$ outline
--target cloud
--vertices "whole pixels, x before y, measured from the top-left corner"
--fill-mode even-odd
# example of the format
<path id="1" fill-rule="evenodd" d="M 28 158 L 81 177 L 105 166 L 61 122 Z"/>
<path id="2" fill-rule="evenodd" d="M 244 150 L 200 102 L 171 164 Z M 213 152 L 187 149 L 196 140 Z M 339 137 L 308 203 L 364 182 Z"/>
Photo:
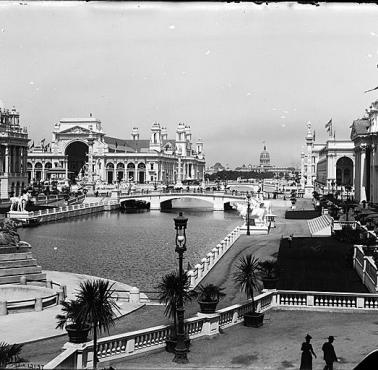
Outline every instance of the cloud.
<path id="1" fill-rule="evenodd" d="M 205 52 L 205 55 L 209 55 L 211 52 L 212 51 L 208 50 Z"/>
<path id="2" fill-rule="evenodd" d="M 175 25 L 171 25 L 170 24 L 169 29 L 174 30 L 176 28 Z"/>
<path id="3" fill-rule="evenodd" d="M 287 117 L 283 115 L 280 116 L 281 119 L 285 119 Z"/>

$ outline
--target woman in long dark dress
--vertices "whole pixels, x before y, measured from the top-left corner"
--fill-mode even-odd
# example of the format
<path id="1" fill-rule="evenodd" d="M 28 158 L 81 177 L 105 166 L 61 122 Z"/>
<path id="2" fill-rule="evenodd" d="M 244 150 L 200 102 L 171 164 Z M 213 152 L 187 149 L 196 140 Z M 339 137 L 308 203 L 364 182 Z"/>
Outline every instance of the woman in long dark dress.
<path id="1" fill-rule="evenodd" d="M 312 357 L 313 355 L 316 359 L 316 355 L 314 352 L 311 343 L 310 345 L 310 341 L 312 338 L 308 333 L 305 338 L 306 342 L 302 343 L 301 351 L 302 349 L 301 361 L 300 370 L 312 370 Z"/>

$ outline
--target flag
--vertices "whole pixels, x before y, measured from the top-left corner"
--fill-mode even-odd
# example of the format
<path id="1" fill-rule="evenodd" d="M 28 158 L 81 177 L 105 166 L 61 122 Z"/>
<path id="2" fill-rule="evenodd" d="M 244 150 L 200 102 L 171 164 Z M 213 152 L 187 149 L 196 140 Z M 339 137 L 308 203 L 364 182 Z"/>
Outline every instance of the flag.
<path id="1" fill-rule="evenodd" d="M 325 127 L 327 131 L 328 132 L 332 131 L 332 117 L 327 124 L 326 123 Z"/>
<path id="2" fill-rule="evenodd" d="M 378 90 L 378 86 L 376 87 L 375 88 L 364 91 L 364 93 L 370 92 L 376 90 Z"/>

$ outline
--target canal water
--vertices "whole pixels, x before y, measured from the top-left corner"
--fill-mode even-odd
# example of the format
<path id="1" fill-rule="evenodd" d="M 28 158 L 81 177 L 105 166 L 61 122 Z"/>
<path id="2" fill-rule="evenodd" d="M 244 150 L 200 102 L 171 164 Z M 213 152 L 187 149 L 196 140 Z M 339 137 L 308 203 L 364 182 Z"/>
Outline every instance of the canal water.
<path id="1" fill-rule="evenodd" d="M 135 213 L 106 212 L 74 218 L 67 221 L 44 224 L 34 228 L 18 229 L 21 239 L 31 243 L 33 255 L 44 270 L 53 270 L 87 274 L 116 280 L 139 288 L 144 291 L 153 291 L 163 275 L 176 269 L 178 264 L 175 250 L 175 232 L 173 218 L 177 216 L 179 211 L 183 211 L 184 216 L 188 217 L 187 236 L 187 251 L 184 255 L 184 266 L 190 265 L 194 266 L 231 231 L 243 222 L 236 211 L 214 212 L 207 207 L 209 203 L 186 199 L 174 201 L 172 210 L 163 212 L 157 211 L 147 211 Z"/>

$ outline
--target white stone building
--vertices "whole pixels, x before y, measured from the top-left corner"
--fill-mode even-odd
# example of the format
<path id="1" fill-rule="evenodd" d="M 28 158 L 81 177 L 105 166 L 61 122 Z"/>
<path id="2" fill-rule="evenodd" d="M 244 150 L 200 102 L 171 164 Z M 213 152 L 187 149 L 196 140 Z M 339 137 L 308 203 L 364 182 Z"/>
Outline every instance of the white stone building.
<path id="1" fill-rule="evenodd" d="M 27 174 L 26 169 L 28 141 L 28 135 L 26 127 L 20 127 L 19 114 L 14 107 L 10 110 L 0 107 L 0 199 L 8 199 L 11 194 L 16 196 L 20 195 L 23 188 L 27 187 Z"/>
<path id="2" fill-rule="evenodd" d="M 169 139 L 167 129 L 158 123 L 152 125 L 150 139 L 141 139 L 138 128 L 132 128 L 131 139 L 125 139 L 108 136 L 103 131 L 101 121 L 91 116 L 87 118 L 66 118 L 55 124 L 51 142 L 29 150 L 27 168 L 29 181 L 34 180 L 39 181 L 56 177 L 68 178 L 74 181 L 85 179 L 88 183 L 99 181 L 111 184 L 117 182 L 177 184 L 185 180 L 193 180 L 204 181 L 205 160 L 203 150 L 203 143 L 200 139 L 193 145 L 191 127 L 179 122 L 175 139 Z"/>
<path id="3" fill-rule="evenodd" d="M 377 156 L 378 134 L 378 100 L 373 102 L 367 111 L 365 117 L 355 120 L 351 126 L 351 140 L 353 140 L 356 159 L 355 182 L 355 199 L 360 202 L 365 201 L 373 203 L 378 203 L 378 160 Z"/>

